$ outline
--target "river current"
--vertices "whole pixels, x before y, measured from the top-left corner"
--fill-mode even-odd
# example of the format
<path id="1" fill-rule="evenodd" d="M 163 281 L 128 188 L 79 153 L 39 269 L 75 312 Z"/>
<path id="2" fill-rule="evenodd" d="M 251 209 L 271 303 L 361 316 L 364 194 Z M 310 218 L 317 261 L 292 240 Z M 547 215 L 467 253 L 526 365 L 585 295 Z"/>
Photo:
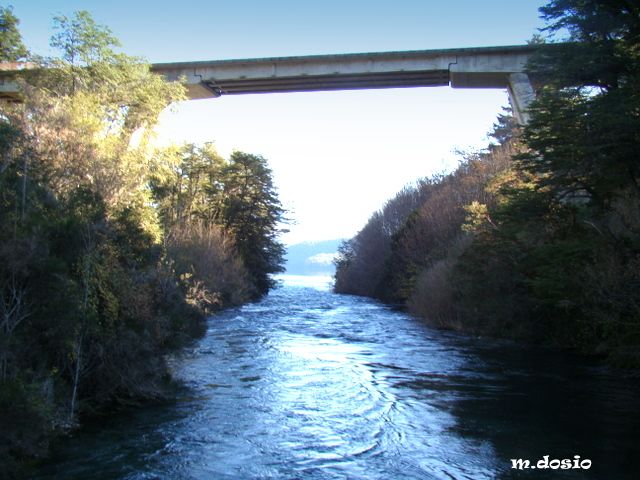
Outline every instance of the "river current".
<path id="1" fill-rule="evenodd" d="M 592 361 L 562 353 L 434 330 L 406 314 L 367 299 L 331 293 L 327 277 L 283 277 L 284 284 L 259 302 L 228 310 L 208 320 L 207 336 L 169 360 L 175 376 L 184 383 L 174 402 L 135 409 L 91 424 L 55 445 L 53 458 L 33 473 L 36 479 L 446 479 L 549 478 L 640 479 L 640 386 L 637 380 L 609 370 Z M 549 459 L 590 459 L 591 469 L 513 470 L 511 459 L 528 459 L 534 465 L 547 454 Z"/>

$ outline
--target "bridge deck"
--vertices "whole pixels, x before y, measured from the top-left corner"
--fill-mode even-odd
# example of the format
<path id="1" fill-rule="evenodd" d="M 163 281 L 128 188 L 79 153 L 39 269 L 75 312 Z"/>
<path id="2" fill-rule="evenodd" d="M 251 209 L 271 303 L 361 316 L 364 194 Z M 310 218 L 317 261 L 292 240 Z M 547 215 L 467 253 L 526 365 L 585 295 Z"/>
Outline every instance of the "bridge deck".
<path id="1" fill-rule="evenodd" d="M 507 88 L 516 117 L 522 123 L 527 123 L 526 110 L 534 94 L 524 70 L 529 57 L 539 46 L 519 45 L 510 46 L 434 50 L 284 57 L 152 64 L 152 70 L 170 81 L 182 81 L 186 85 L 189 99 L 211 98 L 225 95 L 259 93 L 416 87 L 449 85 L 454 88 Z M 23 68 L 7 64 L 8 72 L 0 72 L 0 99 L 20 101 L 19 89 L 13 78 L 16 70 Z"/>
<path id="2" fill-rule="evenodd" d="M 475 88 L 507 88 L 509 74 L 522 72 L 530 53 L 536 48 L 528 45 L 516 46 L 368 53 L 208 61 L 153 64 L 153 70 L 171 80 L 185 79 L 191 98 L 207 98 L 227 94 L 384 88 L 389 88 L 450 85 L 454 87 Z"/>

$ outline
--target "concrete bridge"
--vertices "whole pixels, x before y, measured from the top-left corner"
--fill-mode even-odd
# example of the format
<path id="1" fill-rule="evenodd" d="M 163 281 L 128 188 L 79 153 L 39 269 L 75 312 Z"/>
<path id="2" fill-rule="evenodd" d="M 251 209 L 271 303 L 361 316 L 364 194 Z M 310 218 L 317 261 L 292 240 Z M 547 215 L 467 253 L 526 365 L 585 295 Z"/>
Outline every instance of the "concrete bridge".
<path id="1" fill-rule="evenodd" d="M 522 123 L 527 123 L 526 108 L 535 96 L 524 69 L 529 56 L 537 47 L 528 45 L 514 46 L 373 53 L 288 57 L 154 64 L 153 70 L 171 80 L 184 79 L 191 99 L 217 97 L 222 95 L 339 90 L 442 86 L 450 86 L 454 88 L 490 88 L 507 89 L 516 118 Z"/>
<path id="2" fill-rule="evenodd" d="M 179 80 L 185 82 L 190 99 L 212 98 L 223 95 L 338 90 L 441 86 L 450 86 L 454 88 L 488 88 L 507 89 L 516 119 L 524 125 L 528 120 L 526 109 L 534 97 L 534 93 L 524 68 L 531 53 L 538 47 L 528 45 L 512 46 L 394 52 L 326 55 L 153 64 L 151 69 L 171 81 Z M 16 92 L 15 85 L 5 73 L 0 78 L 0 96 L 9 97 Z"/>

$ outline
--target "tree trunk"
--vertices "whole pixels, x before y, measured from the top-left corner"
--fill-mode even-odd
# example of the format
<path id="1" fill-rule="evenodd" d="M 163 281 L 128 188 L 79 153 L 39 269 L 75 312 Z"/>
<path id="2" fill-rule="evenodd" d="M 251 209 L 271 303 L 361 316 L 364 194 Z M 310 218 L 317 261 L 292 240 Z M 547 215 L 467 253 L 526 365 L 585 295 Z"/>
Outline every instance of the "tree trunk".
<path id="1" fill-rule="evenodd" d="M 76 351 L 76 363 L 73 384 L 69 419 L 72 421 L 75 415 L 78 387 L 80 379 L 80 374 L 82 366 L 82 346 L 84 337 L 84 333 L 81 333 L 77 342 Z"/>
<path id="2" fill-rule="evenodd" d="M 25 153 L 23 163 L 22 193 L 21 191 L 21 220 L 23 223 L 25 219 L 26 209 L 27 182 L 28 172 L 28 157 Z"/>

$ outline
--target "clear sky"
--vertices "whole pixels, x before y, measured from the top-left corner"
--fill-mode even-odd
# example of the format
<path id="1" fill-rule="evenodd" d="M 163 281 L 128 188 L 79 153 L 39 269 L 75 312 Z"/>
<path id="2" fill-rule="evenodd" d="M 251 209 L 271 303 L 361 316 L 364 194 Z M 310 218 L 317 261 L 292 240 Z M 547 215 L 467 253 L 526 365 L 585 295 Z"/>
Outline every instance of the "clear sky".
<path id="1" fill-rule="evenodd" d="M 283 240 L 287 243 L 352 236 L 362 227 L 370 215 L 404 185 L 421 177 L 453 168 L 458 162 L 454 150 L 485 147 L 486 135 L 502 107 L 509 104 L 505 90 L 457 90 L 441 87 L 425 88 L 236 96 L 186 102 L 163 114 L 159 134 L 164 141 L 214 141 L 224 156 L 235 148 L 268 158 L 283 202 L 295 223 Z M 13 5 L 27 47 L 42 55 L 53 54 L 48 45 L 52 17 L 82 9 L 90 11 L 97 22 L 109 26 L 122 43 L 124 53 L 142 56 L 151 62 L 187 61 L 337 53 L 412 50 L 524 44 L 542 25 L 537 12 L 544 0 L 421 0 L 229 0 L 183 1 L 111 0 L 0 0 L 0 5 Z"/>

